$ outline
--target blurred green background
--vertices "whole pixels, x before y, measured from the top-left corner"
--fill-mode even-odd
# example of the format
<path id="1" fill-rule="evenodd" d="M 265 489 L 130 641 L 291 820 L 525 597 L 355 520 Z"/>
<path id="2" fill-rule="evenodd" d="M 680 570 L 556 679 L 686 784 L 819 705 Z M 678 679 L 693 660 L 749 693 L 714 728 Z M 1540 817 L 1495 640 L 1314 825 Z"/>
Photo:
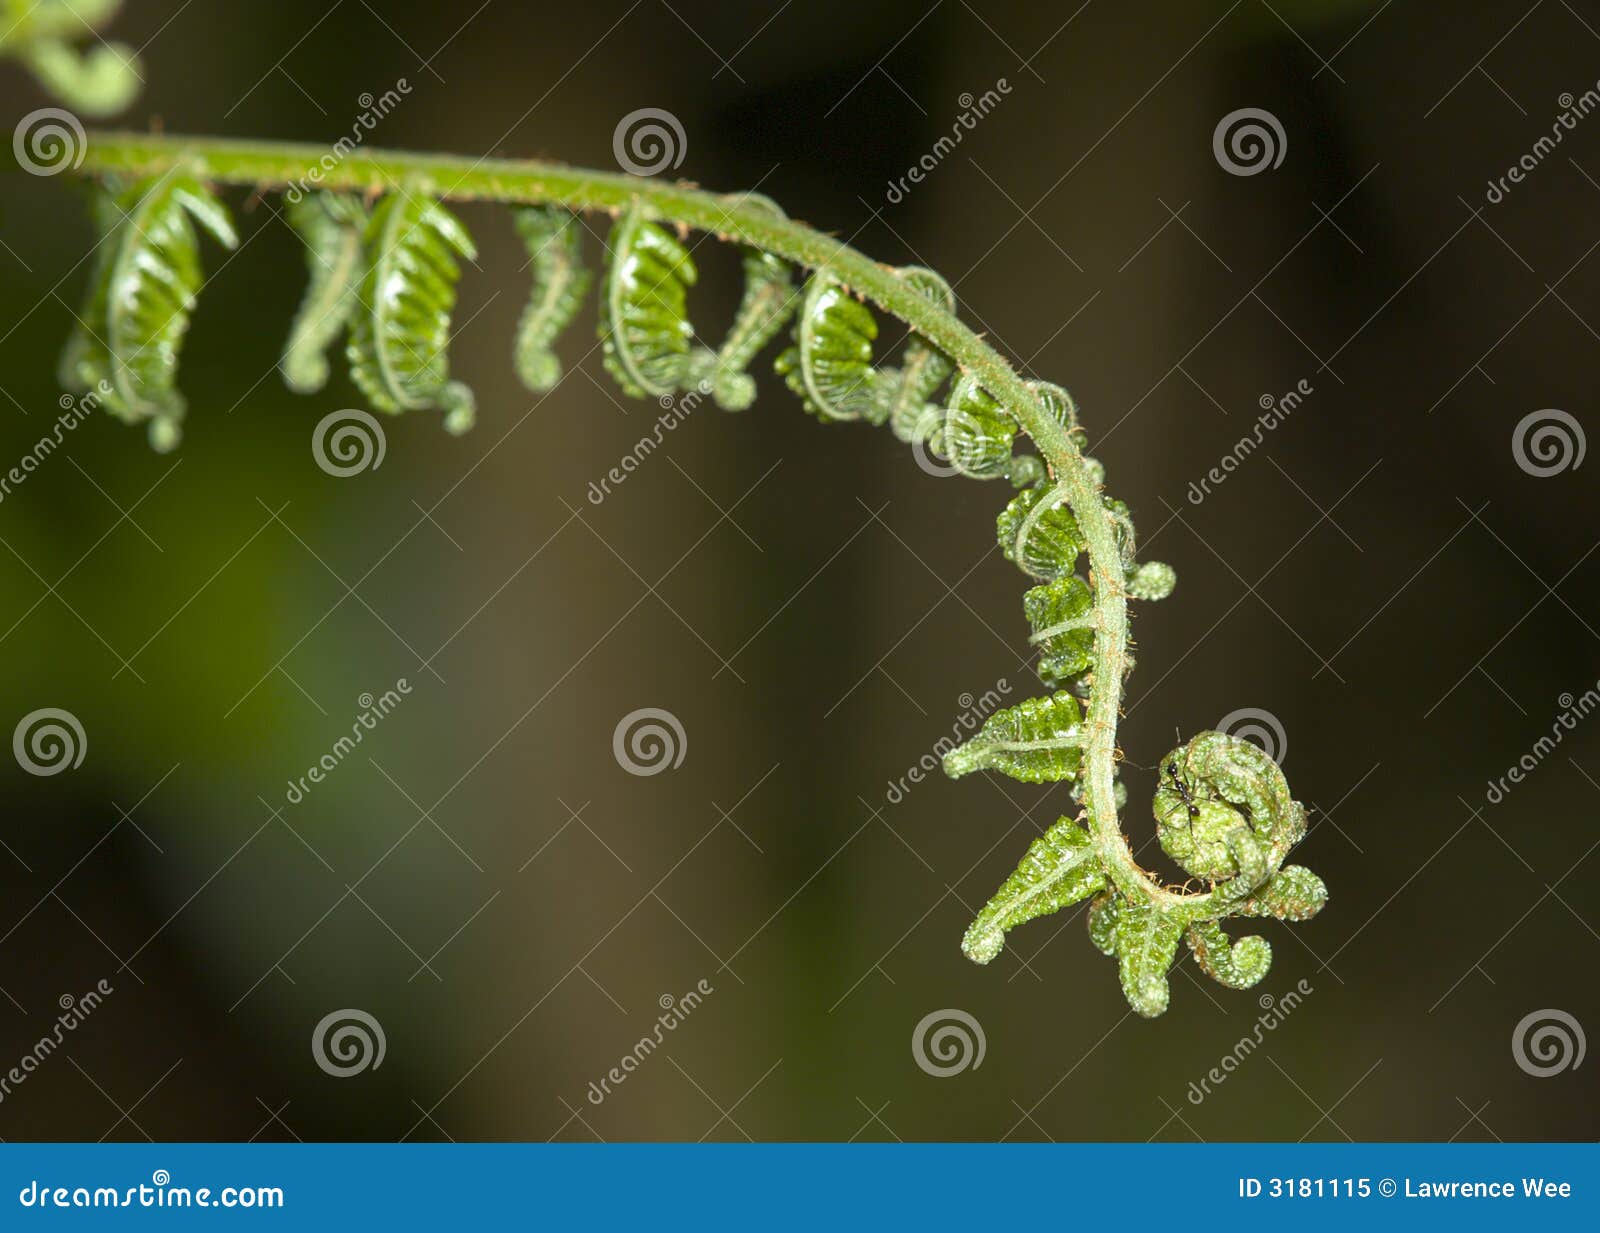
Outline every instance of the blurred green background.
<path id="1" fill-rule="evenodd" d="M 463 279 L 452 367 L 478 391 L 479 428 L 454 440 L 429 415 L 389 421 L 382 469 L 336 480 L 311 459 L 316 421 L 362 400 L 341 372 L 314 398 L 287 395 L 273 369 L 304 275 L 278 200 L 231 195 L 245 243 L 230 260 L 214 252 L 180 376 L 191 410 L 183 448 L 156 457 L 137 432 L 98 416 L 0 505 L 0 679 L 8 727 L 41 706 L 70 709 L 88 734 L 81 768 L 39 779 L 6 762 L 0 879 L 0 1067 L 51 1030 L 59 999 L 108 980 L 115 992 L 0 1108 L 3 1138 L 604 1139 L 1570 1139 L 1596 1136 L 1594 1063 L 1538 1079 L 1515 1064 L 1512 1029 L 1548 1007 L 1598 1025 L 1600 725 L 1586 720 L 1498 805 L 1484 793 L 1600 675 L 1600 510 L 1588 466 L 1540 479 L 1517 467 L 1510 440 L 1524 414 L 1558 407 L 1591 425 L 1600 345 L 1600 119 L 1588 118 L 1500 205 L 1484 193 L 1600 75 L 1597 6 L 1286 4 L 673 4 L 135 3 L 113 31 L 142 50 L 148 84 L 126 126 L 331 143 L 402 77 L 411 90 L 371 143 L 614 167 L 613 130 L 635 108 L 669 109 L 685 128 L 684 178 L 764 193 L 885 262 L 929 264 L 954 282 L 966 316 L 1028 373 L 1068 385 L 1150 555 L 1178 568 L 1177 595 L 1137 613 L 1139 656 L 1123 731 L 1130 835 L 1148 840 L 1149 767 L 1175 740 L 1249 707 L 1282 723 L 1288 780 L 1314 814 L 1300 858 L 1328 880 L 1333 902 L 1311 925 L 1266 927 L 1277 961 L 1259 990 L 1226 992 L 1181 963 L 1165 1018 L 1138 1021 L 1074 912 L 1024 928 L 989 969 L 958 952 L 967 920 L 1069 798 L 1004 780 L 925 781 L 891 804 L 885 793 L 985 690 L 1033 693 L 1017 573 L 993 549 L 1000 486 L 928 477 L 887 433 L 817 425 L 765 370 L 758 405 L 736 417 L 702 408 L 598 508 L 587 489 L 654 427 L 658 408 L 621 399 L 591 350 L 592 305 L 561 346 L 570 375 L 544 399 L 523 392 L 509 363 L 525 260 L 503 208 L 462 207 L 482 254 Z M 13 174 L 0 185 L 2 457 L 21 457 L 57 416 L 54 359 L 82 290 L 91 233 L 72 183 Z M 1224 172 L 1211 152 L 1218 119 L 1241 106 L 1270 110 L 1287 133 L 1282 166 L 1247 178 Z M 375 1016 L 387 1041 L 382 1067 L 340 1080 L 315 1065 L 312 1030 L 344 1007 Z M 612 754 L 618 721 L 645 706 L 672 711 L 687 735 L 680 768 L 630 776 Z M 911 1037 L 925 1014 L 954 1007 L 982 1025 L 983 1064 L 940 1079 L 915 1064 Z M 413 690 L 328 780 L 294 805 L 285 790 L 398 678 Z M 1299 381 L 1314 391 L 1238 472 L 1196 507 L 1185 493 Z M 715 990 L 602 1104 L 587 1093 L 697 981 Z M 1215 1092 L 1196 1104 L 1195 1084 L 1300 980 L 1315 990 Z M 736 256 L 705 245 L 694 319 L 715 338 L 738 292 Z M 902 201 L 886 191 L 1001 78 L 1010 92 Z M 13 68 L 0 81 L 9 116 L 50 101 Z"/>

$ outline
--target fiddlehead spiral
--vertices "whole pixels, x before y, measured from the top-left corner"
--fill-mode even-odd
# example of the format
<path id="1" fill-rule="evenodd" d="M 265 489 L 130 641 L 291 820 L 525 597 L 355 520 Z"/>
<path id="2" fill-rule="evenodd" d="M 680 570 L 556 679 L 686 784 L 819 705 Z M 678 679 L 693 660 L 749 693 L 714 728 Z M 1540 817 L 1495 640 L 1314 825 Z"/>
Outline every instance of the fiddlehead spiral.
<path id="1" fill-rule="evenodd" d="M 286 384 L 297 393 L 313 393 L 323 388 L 330 374 L 326 353 L 343 332 L 359 300 L 359 285 L 363 271 L 362 243 L 368 216 L 358 199 L 329 193 L 317 193 L 290 204 L 287 210 L 288 223 L 305 245 L 308 286 L 291 328 L 280 366 Z"/>
<path id="2" fill-rule="evenodd" d="M 529 298 L 518 325 L 514 348 L 514 363 L 520 379 L 529 390 L 538 393 L 553 389 L 561 379 L 561 363 L 552 346 L 582 305 L 593 277 L 582 257 L 582 225 L 571 211 L 549 207 L 528 207 L 515 211 L 515 226 L 527 249 L 533 273 Z"/>
<path id="3" fill-rule="evenodd" d="M 697 270 L 686 248 L 662 227 L 645 219 L 637 203 L 614 225 L 608 243 L 611 253 L 599 331 L 604 347 L 606 365 L 628 396 L 668 397 L 685 384 L 692 330 L 687 314 L 687 289 L 697 281 Z"/>
<path id="4" fill-rule="evenodd" d="M 186 167 L 178 166 L 100 200 L 95 211 L 104 231 L 91 278 L 88 300 L 65 349 L 60 368 L 63 383 L 78 392 L 106 384 L 106 407 L 129 423 L 148 422 L 150 442 L 159 451 L 176 446 L 186 405 L 175 387 L 180 350 L 202 279 L 194 221 L 230 249 L 238 243 L 226 209 Z"/>
<path id="5" fill-rule="evenodd" d="M 1023 604 L 1042 679 L 1054 692 L 997 713 L 944 761 L 953 777 L 988 768 L 1034 783 L 1066 783 L 1082 810 L 1039 837 L 969 930 L 963 948 L 980 963 L 998 954 L 1010 927 L 1090 898 L 1090 939 L 1117 962 L 1125 995 L 1139 1014 L 1158 1015 L 1169 1003 L 1168 971 L 1184 938 L 1204 971 L 1233 988 L 1259 981 L 1271 957 L 1263 938 L 1229 939 L 1219 923 L 1229 916 L 1308 920 L 1327 900 L 1320 878 L 1283 860 L 1305 831 L 1305 814 L 1272 761 L 1246 743 L 1203 732 L 1162 760 L 1154 809 L 1163 847 L 1201 886 L 1169 887 L 1137 865 L 1116 816 L 1127 792 L 1117 778 L 1116 732 L 1125 677 L 1131 670 L 1126 601 L 1161 599 L 1174 589 L 1171 567 L 1137 560 L 1133 514 L 1104 490 L 1104 469 L 1082 453 L 1084 434 L 1072 399 L 1056 385 L 1024 380 L 956 318 L 949 286 L 929 270 L 880 267 L 839 242 L 789 220 L 765 200 L 539 164 L 453 160 L 370 151 L 347 160 L 324 180 L 336 192 L 386 194 L 367 224 L 349 351 L 359 384 L 380 410 L 451 405 L 468 394 L 448 377 L 443 357 L 460 255 L 471 255 L 471 241 L 432 196 L 446 183 L 457 198 L 491 198 L 545 213 L 525 231 L 561 224 L 562 244 L 539 249 L 559 256 L 565 291 L 538 262 L 517 360 L 536 386 L 554 378 L 552 343 L 578 306 L 579 235 L 562 211 L 596 210 L 614 215 L 599 321 L 608 367 L 629 395 L 663 397 L 702 382 L 727 409 L 748 405 L 748 364 L 798 308 L 778 370 L 819 419 L 882 424 L 976 478 L 1007 477 L 1018 490 L 996 520 L 1001 553 L 1035 581 Z M 194 177 L 262 187 L 281 186 L 316 152 L 300 148 L 104 134 L 91 143 L 86 169 L 105 177 L 149 178 L 190 168 Z M 745 296 L 719 349 L 693 347 L 687 300 L 697 272 L 682 239 L 691 227 L 739 245 L 746 272 Z M 897 365 L 873 366 L 880 323 L 876 309 L 908 327 Z M 799 293 L 792 282 L 797 271 L 810 271 Z M 1040 452 L 1014 452 L 1023 436 Z"/>
<path id="6" fill-rule="evenodd" d="M 360 311 L 355 314 L 347 350 L 352 377 L 377 410 L 393 414 L 408 410 L 440 409 L 445 413 L 445 428 L 454 434 L 466 431 L 473 424 L 476 402 L 468 386 L 449 379 L 447 348 L 459 269 L 457 257 L 475 258 L 476 250 L 463 225 L 420 185 L 403 185 L 380 201 L 367 224 L 364 240 L 365 268 L 359 287 Z"/>
<path id="7" fill-rule="evenodd" d="M 122 0 L 4 0 L 0 13 L 0 56 L 16 58 L 50 91 L 76 111 L 89 116 L 108 116 L 124 109 L 132 102 L 141 84 L 139 55 L 124 43 L 104 41 L 96 32 L 116 15 Z"/>

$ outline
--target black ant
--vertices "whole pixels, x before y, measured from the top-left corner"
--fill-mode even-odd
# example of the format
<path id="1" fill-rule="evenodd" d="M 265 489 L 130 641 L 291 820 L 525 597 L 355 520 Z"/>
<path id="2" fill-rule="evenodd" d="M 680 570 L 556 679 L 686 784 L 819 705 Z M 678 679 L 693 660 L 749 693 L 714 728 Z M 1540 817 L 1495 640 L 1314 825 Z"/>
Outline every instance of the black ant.
<path id="1" fill-rule="evenodd" d="M 1199 812 L 1188 786 L 1178 775 L 1178 767 L 1175 761 L 1170 761 L 1165 769 L 1172 780 L 1173 786 L 1186 806 L 1191 819 L 1197 817 Z"/>

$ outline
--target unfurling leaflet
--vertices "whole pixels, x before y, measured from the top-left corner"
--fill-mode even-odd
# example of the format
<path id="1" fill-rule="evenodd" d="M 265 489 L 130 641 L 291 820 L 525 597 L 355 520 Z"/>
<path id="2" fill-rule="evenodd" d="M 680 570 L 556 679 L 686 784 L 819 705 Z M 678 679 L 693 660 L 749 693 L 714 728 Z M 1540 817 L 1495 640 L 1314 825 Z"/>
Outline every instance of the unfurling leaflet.
<path id="1" fill-rule="evenodd" d="M 325 354 L 344 330 L 359 301 L 359 285 L 363 272 L 363 238 L 367 220 L 365 210 L 356 199 L 329 193 L 315 193 L 289 205 L 286 212 L 290 226 L 305 245 L 308 286 L 294 320 L 280 365 L 286 385 L 298 394 L 320 391 L 329 379 L 329 365 Z"/>
<path id="2" fill-rule="evenodd" d="M 91 277 L 87 302 L 66 345 L 60 367 L 61 380 L 68 388 L 83 391 L 106 383 L 105 405 L 113 414 L 129 423 L 147 422 L 152 447 L 167 451 L 178 444 L 186 404 L 175 386 L 180 352 L 202 278 L 195 221 L 228 249 L 238 243 L 226 209 L 191 172 L 181 166 L 101 199 L 95 211 L 103 231 Z"/>
<path id="3" fill-rule="evenodd" d="M 562 369 L 553 345 L 580 308 L 592 279 L 582 255 L 582 224 L 574 214 L 564 209 L 540 206 L 520 208 L 514 214 L 515 225 L 528 254 L 533 278 L 528 301 L 518 324 L 514 347 L 514 362 L 520 380 L 531 391 L 544 393 L 558 385 Z"/>
<path id="4" fill-rule="evenodd" d="M 441 409 L 447 431 L 460 434 L 472 426 L 476 402 L 468 386 L 449 379 L 447 349 L 459 275 L 458 258 L 475 259 L 476 249 L 464 226 L 447 209 L 413 183 L 383 198 L 372 213 L 364 235 L 364 273 L 359 285 L 359 310 L 355 313 L 347 349 L 352 378 L 377 410 L 393 414 L 411 410 Z"/>

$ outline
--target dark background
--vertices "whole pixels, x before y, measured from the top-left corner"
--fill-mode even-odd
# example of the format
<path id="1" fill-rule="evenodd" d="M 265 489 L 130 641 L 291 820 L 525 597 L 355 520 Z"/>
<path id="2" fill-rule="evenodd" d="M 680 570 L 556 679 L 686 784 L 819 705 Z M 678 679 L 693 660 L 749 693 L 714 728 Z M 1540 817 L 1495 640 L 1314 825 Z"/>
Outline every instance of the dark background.
<path id="1" fill-rule="evenodd" d="M 478 390 L 480 427 L 458 441 L 426 414 L 390 422 L 382 469 L 334 480 L 309 455 L 317 419 L 361 400 L 342 374 L 314 398 L 287 395 L 273 369 L 303 276 L 278 200 L 231 195 L 245 243 L 230 261 L 214 250 L 180 379 L 192 407 L 182 450 L 156 457 L 137 432 L 98 416 L 0 506 L 0 670 L 5 730 L 39 706 L 72 710 L 89 736 L 82 767 L 48 779 L 0 769 L 0 1066 L 50 1031 L 58 997 L 108 980 L 116 991 L 0 1108 L 4 1138 L 1568 1139 L 1595 1137 L 1596 1062 L 1538 1079 L 1514 1063 L 1512 1030 L 1528 1012 L 1554 1007 L 1598 1026 L 1600 719 L 1587 718 L 1499 805 L 1484 793 L 1600 676 L 1597 462 L 1541 479 L 1516 465 L 1511 435 L 1526 413 L 1557 407 L 1592 425 L 1600 333 L 1600 116 L 1591 115 L 1499 205 L 1484 193 L 1600 75 L 1600 7 L 1592 3 L 882 4 L 469 4 L 131 2 L 113 33 L 143 48 L 148 85 L 126 126 L 330 143 L 402 76 L 413 88 L 372 144 L 552 159 L 613 170 L 612 130 L 634 108 L 668 108 L 688 134 L 680 175 L 722 189 L 754 187 L 885 262 L 930 264 L 955 283 L 964 314 L 1028 373 L 1067 384 L 1150 555 L 1179 570 L 1176 596 L 1136 614 L 1140 658 L 1122 727 L 1130 836 L 1149 840 L 1149 767 L 1174 741 L 1242 707 L 1270 711 L 1286 732 L 1285 773 L 1314 818 L 1299 857 L 1329 882 L 1331 906 L 1310 925 L 1266 925 L 1277 960 L 1258 990 L 1227 992 L 1180 963 L 1164 1018 L 1134 1018 L 1075 912 L 1027 926 L 988 969 L 960 956 L 967 920 L 1069 798 L 1002 779 L 928 780 L 892 806 L 883 794 L 997 680 L 1032 693 L 1018 575 L 993 549 L 1001 486 L 927 477 L 887 432 L 817 425 L 769 373 L 749 412 L 699 411 L 600 508 L 584 494 L 655 423 L 656 407 L 620 399 L 592 349 L 592 304 L 561 346 L 570 376 L 542 400 L 515 384 L 508 348 L 527 277 L 504 209 L 462 207 L 482 254 L 463 280 L 452 366 Z M 11 175 L 0 188 L 0 413 L 6 458 L 26 452 L 57 416 L 54 359 L 81 293 L 91 233 L 68 181 Z M 382 1068 L 337 1080 L 315 1066 L 309 1038 L 325 1013 L 351 1006 L 376 1016 L 388 1042 Z M 651 778 L 623 773 L 610 747 L 620 717 L 651 705 L 673 711 L 688 733 L 684 765 Z M 1213 127 L 1236 107 L 1271 110 L 1288 137 L 1280 168 L 1235 177 L 1212 157 Z M 959 1007 L 983 1025 L 983 1065 L 944 1079 L 923 1073 L 909 1047 L 919 1019 Z M 284 790 L 397 677 L 415 690 L 329 781 L 292 807 Z M 584 1095 L 652 1026 L 660 1000 L 705 980 L 716 990 L 602 1106 Z M 1314 390 L 1236 474 L 1197 507 L 1184 495 L 1255 423 L 1260 397 Z M 1300 979 L 1315 990 L 1203 1104 L 1185 1094 Z M 1012 91 L 903 202 L 884 193 L 1000 77 Z M 735 259 L 704 245 L 696 319 L 715 338 L 737 288 Z M 8 116 L 50 102 L 11 68 L 0 82 Z"/>

